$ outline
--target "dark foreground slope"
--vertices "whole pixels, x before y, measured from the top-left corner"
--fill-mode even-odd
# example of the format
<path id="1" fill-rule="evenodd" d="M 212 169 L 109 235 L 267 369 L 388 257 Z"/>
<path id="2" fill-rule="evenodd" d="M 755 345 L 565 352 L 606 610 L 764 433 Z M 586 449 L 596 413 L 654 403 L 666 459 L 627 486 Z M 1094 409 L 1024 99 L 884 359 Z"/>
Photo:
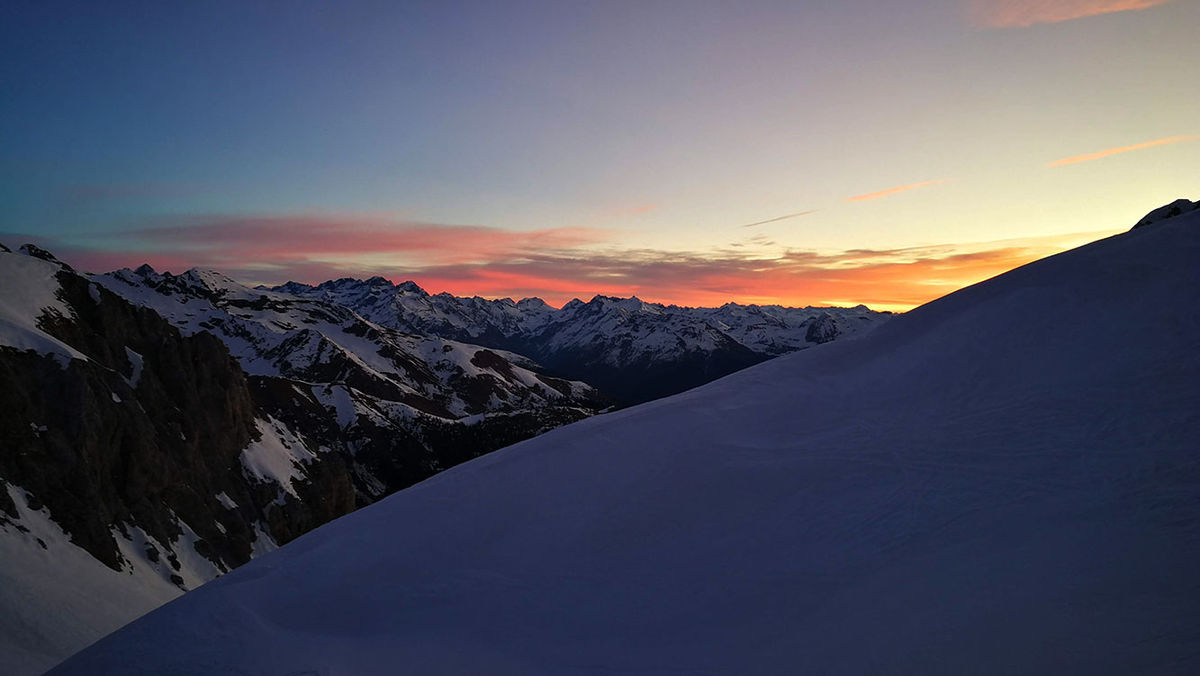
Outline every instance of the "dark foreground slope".
<path id="1" fill-rule="evenodd" d="M 1196 673 L 1200 668 L 1200 447 L 1200 213 L 1195 211 L 1029 265 L 900 316 L 861 341 L 834 343 L 766 363 L 682 395 L 578 423 L 466 464 L 334 522 L 143 618 L 70 660 L 55 674 L 467 674 Z"/>

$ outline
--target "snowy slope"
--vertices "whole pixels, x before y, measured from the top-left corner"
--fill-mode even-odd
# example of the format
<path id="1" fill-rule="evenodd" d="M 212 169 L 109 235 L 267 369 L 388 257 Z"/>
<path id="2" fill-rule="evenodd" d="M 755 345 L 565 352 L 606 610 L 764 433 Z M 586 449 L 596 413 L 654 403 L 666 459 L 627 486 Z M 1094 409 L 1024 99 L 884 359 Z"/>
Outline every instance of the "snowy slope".
<path id="1" fill-rule="evenodd" d="M 144 553 L 148 545 L 160 552 L 172 552 L 172 548 L 135 527 L 126 526 L 127 536 L 114 532 L 126 561 L 122 571 L 113 570 L 73 543 L 45 508 L 30 510 L 22 491 L 10 485 L 1 487 L 15 506 L 19 516 L 11 521 L 0 519 L 0 647 L 0 674 L 40 674 L 68 656 L 143 614 L 182 594 L 185 586 L 191 589 L 221 574 L 213 564 L 194 552 L 188 539 L 195 541 L 195 533 L 186 533 L 184 542 L 170 543 L 180 552 L 180 568 L 174 569 L 164 557 L 152 562 Z M 170 576 L 176 575 L 184 581 L 177 585 Z"/>
<path id="2" fill-rule="evenodd" d="M 59 286 L 56 276 L 61 269 L 61 264 L 33 256 L 30 252 L 39 250 L 29 245 L 15 253 L 0 244 L 0 346 L 51 355 L 64 365 L 72 359 L 87 359 L 84 355 L 42 330 L 38 325 L 45 316 L 72 317 L 72 311 L 58 296 Z"/>
<path id="3" fill-rule="evenodd" d="M 765 363 L 685 394 L 577 423 L 458 467 L 318 530 L 141 619 L 69 661 L 55 674 L 388 674 L 532 674 L 1197 673 L 1200 669 L 1200 446 L 1200 213 L 1195 211 L 1035 263 L 908 312 L 858 341 L 837 342 Z"/>

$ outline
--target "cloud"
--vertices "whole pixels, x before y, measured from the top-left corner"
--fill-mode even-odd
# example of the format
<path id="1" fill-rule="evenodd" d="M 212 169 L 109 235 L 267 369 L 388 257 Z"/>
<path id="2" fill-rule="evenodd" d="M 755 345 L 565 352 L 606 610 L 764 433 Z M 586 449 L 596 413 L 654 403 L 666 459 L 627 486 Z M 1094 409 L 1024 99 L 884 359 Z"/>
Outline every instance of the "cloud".
<path id="1" fill-rule="evenodd" d="M 1113 155 L 1164 145 L 1195 141 L 1200 140 L 1200 135 L 1182 135 L 1158 139 L 1138 144 L 1111 148 L 1081 155 L 1063 158 L 1049 163 L 1047 167 L 1056 167 L 1096 160 Z"/>
<path id="2" fill-rule="evenodd" d="M 757 226 L 790 219 L 815 213 L 818 210 L 807 210 L 805 211 L 797 212 L 777 217 L 741 225 L 744 228 Z"/>
<path id="3" fill-rule="evenodd" d="M 846 202 L 866 201 L 889 196 L 898 193 L 926 186 L 942 184 L 948 182 L 947 180 L 928 180 L 916 183 L 899 186 L 875 192 L 863 194 L 845 198 Z"/>
<path id="4" fill-rule="evenodd" d="M 487 227 L 395 222 L 376 216 L 279 216 L 201 217 L 129 230 L 98 243 L 50 240 L 5 234 L 0 239 L 11 247 L 33 240 L 81 270 L 102 271 L 148 262 L 156 268 L 180 272 L 192 266 L 215 268 L 248 284 L 275 284 L 290 280 L 314 283 L 345 276 L 364 277 L 380 274 L 396 282 L 412 279 L 429 291 L 495 297 L 540 296 L 556 306 L 576 297 L 587 299 L 597 294 L 637 295 L 648 300 L 685 305 L 718 305 L 728 302 L 795 305 L 865 304 L 880 309 L 907 309 L 1019 265 L 1095 238 L 1093 233 L 967 245 L 958 244 L 896 249 L 857 249 L 838 252 L 791 250 L 772 255 L 745 248 L 699 251 L 622 248 L 609 232 L 566 227 L 516 232 Z"/>
<path id="5" fill-rule="evenodd" d="M 958 245 L 884 250 L 856 250 L 834 253 L 794 250 L 777 257 L 743 254 L 735 250 L 714 253 L 635 250 L 538 255 L 519 261 L 498 261 L 488 265 L 432 266 L 413 275 L 422 286 L 458 294 L 519 297 L 538 295 L 557 305 L 574 297 L 587 299 L 596 294 L 636 295 L 648 300 L 685 305 L 716 306 L 732 300 L 745 303 L 800 305 L 855 305 L 861 303 L 880 309 L 905 310 L 1000 273 L 1093 237 L 1095 233 L 984 245 L 976 250 L 964 250 Z"/>
<path id="6" fill-rule="evenodd" d="M 398 262 L 415 259 L 424 263 L 447 264 L 486 261 L 523 252 L 575 247 L 605 241 L 611 235 L 602 229 L 565 227 L 523 231 L 513 231 L 483 226 L 438 224 L 397 220 L 382 216 L 360 215 L 286 215 L 176 217 L 169 222 L 120 232 L 114 236 L 144 250 L 170 251 L 195 261 L 195 265 L 216 267 L 252 260 L 265 267 L 298 261 L 376 260 Z"/>
<path id="7" fill-rule="evenodd" d="M 1027 27 L 1037 24 L 1061 22 L 1086 17 L 1119 12 L 1143 10 L 1166 4 L 1173 0 L 972 0 L 969 11 L 971 25 L 981 28 L 996 28 Z"/>

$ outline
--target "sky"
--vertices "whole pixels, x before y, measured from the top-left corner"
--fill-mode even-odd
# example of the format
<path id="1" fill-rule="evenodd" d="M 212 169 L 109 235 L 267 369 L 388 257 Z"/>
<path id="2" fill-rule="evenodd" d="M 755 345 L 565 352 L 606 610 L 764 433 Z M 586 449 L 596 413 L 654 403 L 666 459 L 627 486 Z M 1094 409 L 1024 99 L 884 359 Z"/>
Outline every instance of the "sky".
<path id="1" fill-rule="evenodd" d="M 799 305 L 858 304 L 901 311 L 1042 256 L 1124 230 L 1153 207 L 1200 193 L 1200 2 L 1193 0 L 943 0 L 535 2 L 61 2 L 9 0 L 0 14 L 0 243 L 36 242 L 82 270 L 103 271 L 147 262 L 159 269 L 215 268 L 247 283 L 316 282 L 343 276 L 412 279 L 431 292 L 518 298 L 537 295 L 555 304 L 600 293 L 688 305 L 716 305 L 729 301 Z"/>

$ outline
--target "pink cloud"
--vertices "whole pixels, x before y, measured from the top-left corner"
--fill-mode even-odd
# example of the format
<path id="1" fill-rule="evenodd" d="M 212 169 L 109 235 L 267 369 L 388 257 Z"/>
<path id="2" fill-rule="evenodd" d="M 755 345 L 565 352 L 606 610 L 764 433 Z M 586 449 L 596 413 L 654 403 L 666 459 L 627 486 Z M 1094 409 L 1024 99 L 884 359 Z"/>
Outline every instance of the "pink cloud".
<path id="1" fill-rule="evenodd" d="M 419 255 L 424 262 L 444 264 L 491 260 L 523 251 L 578 247 L 609 239 L 609 232 L 600 229 L 564 227 L 525 231 L 512 231 L 481 226 L 447 225 L 416 222 L 399 222 L 380 217 L 356 216 L 339 217 L 329 216 L 281 215 L 277 216 L 214 217 L 189 218 L 176 223 L 127 231 L 121 237 L 146 245 L 176 251 L 197 261 L 196 265 L 222 265 L 236 261 L 253 260 L 265 265 L 298 260 L 325 260 L 358 256 Z"/>
<path id="2" fill-rule="evenodd" d="M 1036 24 L 1061 22 L 1086 17 L 1119 12 L 1143 10 L 1166 4 L 1173 0 L 972 0 L 970 7 L 970 20 L 972 25 L 981 28 L 1029 27 Z"/>

